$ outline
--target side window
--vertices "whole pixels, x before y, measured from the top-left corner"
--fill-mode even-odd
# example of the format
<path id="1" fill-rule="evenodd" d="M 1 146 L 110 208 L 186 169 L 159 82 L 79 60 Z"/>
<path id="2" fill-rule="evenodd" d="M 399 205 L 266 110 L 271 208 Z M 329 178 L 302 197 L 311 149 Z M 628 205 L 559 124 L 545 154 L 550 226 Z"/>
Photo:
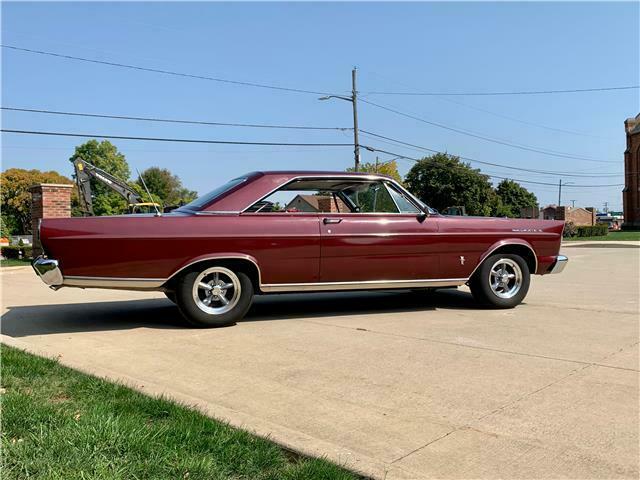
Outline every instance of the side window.
<path id="1" fill-rule="evenodd" d="M 419 213 L 419 209 L 412 203 L 400 192 L 396 189 L 393 185 L 387 184 L 387 187 L 394 201 L 401 213 Z"/>
<path id="2" fill-rule="evenodd" d="M 292 213 L 306 212 L 315 213 L 350 212 L 349 208 L 335 193 L 319 190 L 279 190 L 253 205 L 245 211 L 256 213 L 271 213 L 275 212 Z"/>
<path id="3" fill-rule="evenodd" d="M 344 190 L 344 194 L 351 200 L 356 207 L 357 211 L 361 213 L 399 213 L 398 209 L 387 189 L 381 182 L 372 182 L 370 183 L 363 183 L 356 185 Z"/>

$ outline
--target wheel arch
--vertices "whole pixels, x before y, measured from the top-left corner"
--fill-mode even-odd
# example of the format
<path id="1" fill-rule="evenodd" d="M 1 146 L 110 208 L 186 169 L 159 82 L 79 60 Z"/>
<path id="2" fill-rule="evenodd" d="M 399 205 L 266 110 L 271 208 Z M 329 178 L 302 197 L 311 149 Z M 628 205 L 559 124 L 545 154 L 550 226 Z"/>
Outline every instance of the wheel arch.
<path id="1" fill-rule="evenodd" d="M 261 277 L 261 272 L 256 259 L 249 255 L 237 253 L 205 255 L 190 260 L 181 266 L 172 273 L 163 284 L 165 289 L 171 291 L 175 282 L 181 274 L 190 271 L 203 268 L 210 265 L 215 265 L 226 266 L 245 273 L 250 279 L 256 293 L 260 293 Z"/>
<path id="2" fill-rule="evenodd" d="M 529 243 L 523 240 L 503 240 L 492 245 L 486 252 L 482 254 L 476 266 L 469 276 L 470 279 L 486 259 L 491 255 L 498 253 L 509 253 L 521 256 L 527 264 L 532 275 L 536 273 L 538 268 L 538 262 L 537 257 L 533 248 Z"/>

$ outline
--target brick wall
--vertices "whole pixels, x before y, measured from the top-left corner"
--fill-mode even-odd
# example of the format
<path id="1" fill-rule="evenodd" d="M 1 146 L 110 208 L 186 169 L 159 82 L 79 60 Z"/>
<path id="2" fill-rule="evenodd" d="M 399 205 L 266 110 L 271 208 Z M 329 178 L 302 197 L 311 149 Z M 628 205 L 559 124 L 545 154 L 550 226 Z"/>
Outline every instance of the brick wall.
<path id="1" fill-rule="evenodd" d="M 625 187 L 623 191 L 623 196 L 624 222 L 622 226 L 623 229 L 640 229 L 640 114 L 634 118 L 630 118 L 625 121 L 625 127 L 627 146 L 624 156 L 625 160 Z"/>
<path id="2" fill-rule="evenodd" d="M 33 256 L 42 254 L 42 248 L 40 243 L 38 227 L 40 219 L 44 218 L 67 217 L 71 217 L 71 192 L 74 185 L 60 184 L 40 184 L 31 186 L 29 190 L 32 196 L 31 215 L 33 238 Z"/>
<path id="3" fill-rule="evenodd" d="M 578 207 L 574 208 L 565 206 L 556 207 L 555 216 L 555 220 L 562 220 L 566 222 L 571 222 L 578 226 L 585 225 L 595 225 L 596 221 L 596 213 L 594 208 L 580 208 Z"/>

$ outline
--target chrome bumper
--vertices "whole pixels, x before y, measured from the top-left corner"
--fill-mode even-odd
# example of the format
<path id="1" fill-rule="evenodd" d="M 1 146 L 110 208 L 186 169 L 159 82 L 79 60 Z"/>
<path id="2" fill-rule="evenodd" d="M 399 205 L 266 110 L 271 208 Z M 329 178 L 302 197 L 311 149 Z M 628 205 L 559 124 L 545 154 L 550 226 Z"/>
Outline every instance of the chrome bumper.
<path id="1" fill-rule="evenodd" d="M 556 261 L 553 265 L 549 273 L 555 274 L 560 273 L 563 271 L 568 261 L 568 257 L 567 257 L 563 255 L 558 255 Z"/>
<path id="2" fill-rule="evenodd" d="M 32 266 L 37 275 L 41 278 L 44 283 L 55 289 L 61 287 L 63 283 L 63 278 L 62 273 L 58 266 L 58 261 L 54 259 L 50 259 L 40 256 L 32 261 Z"/>

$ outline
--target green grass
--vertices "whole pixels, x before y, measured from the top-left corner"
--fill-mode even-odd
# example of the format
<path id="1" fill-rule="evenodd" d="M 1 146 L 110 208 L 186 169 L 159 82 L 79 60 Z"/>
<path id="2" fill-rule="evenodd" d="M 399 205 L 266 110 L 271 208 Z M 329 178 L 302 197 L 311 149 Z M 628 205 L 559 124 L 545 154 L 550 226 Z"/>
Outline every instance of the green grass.
<path id="1" fill-rule="evenodd" d="M 3 479 L 138 479 L 205 480 L 228 479 L 275 480 L 354 479 L 358 477 L 327 461 L 294 456 L 268 441 L 209 418 L 196 411 L 166 400 L 149 397 L 125 387 L 92 377 L 62 366 L 55 361 L 34 356 L 3 345 L 1 353 L 2 371 L 2 465 Z"/>
<path id="2" fill-rule="evenodd" d="M 617 231 L 611 232 L 605 236 L 580 237 L 564 238 L 565 241 L 629 241 L 640 241 L 640 231 Z"/>
<path id="3" fill-rule="evenodd" d="M 24 266 L 29 266 L 31 263 L 31 259 L 0 259 L 0 267 Z"/>

